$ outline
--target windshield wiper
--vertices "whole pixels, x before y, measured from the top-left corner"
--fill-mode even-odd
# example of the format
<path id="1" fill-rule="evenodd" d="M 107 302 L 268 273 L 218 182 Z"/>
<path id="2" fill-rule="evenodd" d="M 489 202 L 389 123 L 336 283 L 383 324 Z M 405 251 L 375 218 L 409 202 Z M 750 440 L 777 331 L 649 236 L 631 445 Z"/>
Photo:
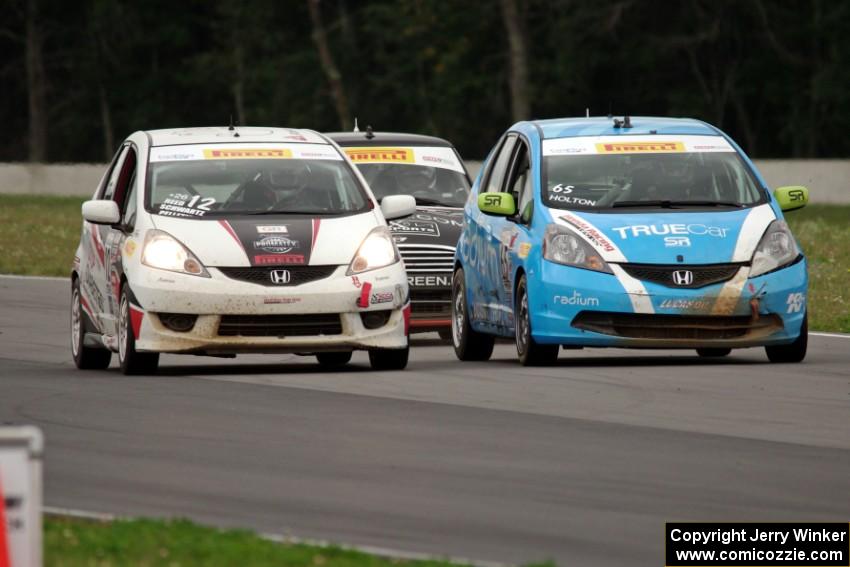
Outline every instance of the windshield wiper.
<path id="1" fill-rule="evenodd" d="M 742 208 L 744 205 L 739 203 L 726 201 L 695 200 L 688 200 L 686 201 L 672 201 L 670 205 L 677 206 L 715 206 Z"/>
<path id="2" fill-rule="evenodd" d="M 319 215 L 339 215 L 345 212 L 312 211 L 291 211 L 269 210 L 267 211 L 244 212 L 234 211 L 233 214 L 243 214 L 252 216 L 273 215 L 312 215 L 310 216 Z"/>
<path id="3" fill-rule="evenodd" d="M 444 203 L 446 202 L 433 199 L 419 197 L 415 197 L 417 205 L 427 205 L 449 207 L 457 207 L 460 205 Z"/>
<path id="4" fill-rule="evenodd" d="M 650 200 L 646 201 L 626 201 L 614 202 L 610 208 L 631 207 L 651 207 L 670 208 L 694 206 L 697 207 L 714 206 L 718 206 L 740 208 L 745 205 L 739 203 L 722 201 L 710 201 L 706 200 L 702 201 L 692 200 L 683 201 L 665 200 Z"/>

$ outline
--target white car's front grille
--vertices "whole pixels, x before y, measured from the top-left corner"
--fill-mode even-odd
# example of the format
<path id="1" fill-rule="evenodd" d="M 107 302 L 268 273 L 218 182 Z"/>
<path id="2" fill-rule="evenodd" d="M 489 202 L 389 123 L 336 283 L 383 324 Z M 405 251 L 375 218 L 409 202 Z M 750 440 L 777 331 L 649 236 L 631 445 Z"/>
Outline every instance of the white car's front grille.
<path id="1" fill-rule="evenodd" d="M 454 246 L 434 245 L 406 244 L 399 244 L 398 247 L 408 273 L 451 273 L 453 270 L 455 250 Z"/>

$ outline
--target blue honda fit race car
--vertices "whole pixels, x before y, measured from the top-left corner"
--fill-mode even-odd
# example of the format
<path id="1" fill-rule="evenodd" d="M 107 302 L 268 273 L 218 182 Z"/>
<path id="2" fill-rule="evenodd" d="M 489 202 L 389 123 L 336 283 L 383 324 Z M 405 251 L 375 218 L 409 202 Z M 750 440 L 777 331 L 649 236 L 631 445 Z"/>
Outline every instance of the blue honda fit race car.
<path id="1" fill-rule="evenodd" d="M 514 337 L 520 362 L 525 365 L 553 363 L 560 348 L 599 347 L 670 348 L 695 349 L 700 356 L 723 357 L 736 348 L 763 346 L 772 362 L 799 362 L 805 357 L 807 342 L 807 267 L 805 258 L 783 218 L 783 212 L 800 208 L 808 202 L 808 189 L 797 186 L 777 188 L 772 194 L 753 165 L 733 140 L 715 127 L 694 119 L 624 118 L 557 119 L 518 123 L 502 136 L 486 160 L 465 206 L 465 225 L 456 252 L 452 302 L 453 345 L 460 360 L 486 360 L 491 356 L 495 336 Z"/>

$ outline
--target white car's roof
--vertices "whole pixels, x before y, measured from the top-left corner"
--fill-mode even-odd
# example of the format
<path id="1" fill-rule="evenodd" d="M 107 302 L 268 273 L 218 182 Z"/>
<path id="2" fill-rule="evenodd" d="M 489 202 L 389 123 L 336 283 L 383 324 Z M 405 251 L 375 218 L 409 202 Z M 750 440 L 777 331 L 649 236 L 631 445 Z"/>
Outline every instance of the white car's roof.
<path id="1" fill-rule="evenodd" d="M 227 127 L 204 127 L 152 130 L 146 132 L 150 137 L 152 146 L 164 146 L 190 144 L 221 143 L 275 143 L 273 142 L 328 144 L 327 140 L 314 131 L 301 129 L 262 127 L 237 127 L 232 130 Z"/>

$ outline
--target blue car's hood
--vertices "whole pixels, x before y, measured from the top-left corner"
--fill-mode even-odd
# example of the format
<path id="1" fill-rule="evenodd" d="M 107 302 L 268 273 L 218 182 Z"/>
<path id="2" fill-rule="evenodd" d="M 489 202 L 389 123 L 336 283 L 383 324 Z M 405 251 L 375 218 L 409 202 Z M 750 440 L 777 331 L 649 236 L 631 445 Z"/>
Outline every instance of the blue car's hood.
<path id="1" fill-rule="evenodd" d="M 580 233 L 600 254 L 606 261 L 657 264 L 705 264 L 749 261 L 767 226 L 776 218 L 772 208 L 766 204 L 757 207 L 739 210 L 684 212 L 589 213 L 551 209 L 549 211 L 555 221 Z"/>

